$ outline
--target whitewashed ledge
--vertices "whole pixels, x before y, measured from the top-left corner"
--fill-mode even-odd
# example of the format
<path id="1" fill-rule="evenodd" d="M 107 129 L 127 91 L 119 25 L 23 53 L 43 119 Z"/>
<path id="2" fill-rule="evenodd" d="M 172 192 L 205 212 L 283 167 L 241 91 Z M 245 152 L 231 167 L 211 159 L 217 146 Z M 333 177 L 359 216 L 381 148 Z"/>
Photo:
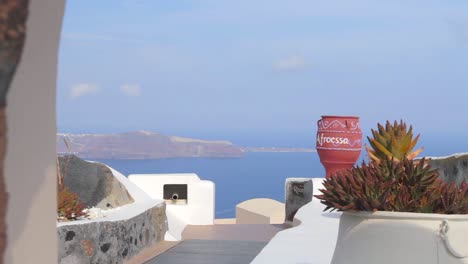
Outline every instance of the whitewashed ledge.
<path id="1" fill-rule="evenodd" d="M 117 178 L 122 185 L 124 185 L 130 196 L 134 199 L 133 203 L 126 205 L 111 210 L 110 209 L 111 213 L 102 218 L 90 219 L 92 220 L 85 219 L 76 221 L 64 222 L 58 222 L 57 227 L 69 225 L 80 224 L 84 224 L 92 222 L 113 221 L 119 221 L 126 220 L 139 214 L 155 206 L 160 205 L 165 205 L 164 201 L 156 199 L 153 199 L 131 182 L 123 175 L 119 172 L 112 168 L 106 165 L 111 171 L 115 178 Z"/>
<path id="2" fill-rule="evenodd" d="M 87 263 L 122 263 L 127 259 L 137 254 L 143 249 L 164 239 L 167 228 L 166 206 L 164 201 L 152 198 L 132 183 L 123 175 L 117 171 L 109 167 L 113 174 L 127 190 L 134 200 L 134 202 L 111 210 L 103 217 L 89 220 L 87 219 L 75 221 L 57 223 L 57 230 L 59 242 L 58 251 L 58 263 L 62 264 Z"/>
<path id="3" fill-rule="evenodd" d="M 320 203 L 318 199 L 313 198 L 311 202 L 302 207 L 295 216 L 293 223 L 294 227 L 277 233 L 273 238 L 263 249 L 251 263 L 256 264 L 269 264 L 274 263 L 283 264 L 327 264 L 331 262 L 336 243 L 338 232 L 339 220 L 341 213 L 335 212 L 331 213 L 327 212 L 323 212 L 325 206 Z M 323 188 L 322 182 L 324 178 L 313 178 L 313 195 L 320 194 L 319 189 Z"/>

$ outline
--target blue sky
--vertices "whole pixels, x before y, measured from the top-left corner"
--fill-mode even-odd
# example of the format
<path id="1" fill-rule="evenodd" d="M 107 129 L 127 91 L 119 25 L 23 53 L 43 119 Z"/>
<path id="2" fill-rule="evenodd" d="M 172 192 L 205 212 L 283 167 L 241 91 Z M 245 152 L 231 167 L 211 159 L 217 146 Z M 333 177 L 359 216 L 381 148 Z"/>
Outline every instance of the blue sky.
<path id="1" fill-rule="evenodd" d="M 378 122 L 402 118 L 413 125 L 418 133 L 437 140 L 448 138 L 468 141 L 468 2 L 464 0 L 442 1 L 302 0 L 279 1 L 273 0 L 200 1 L 178 0 L 167 1 L 153 0 L 71 0 L 67 2 L 60 49 L 57 107 L 59 130 L 65 132 L 115 132 L 145 129 L 168 134 L 215 139 L 228 139 L 241 144 L 260 145 L 313 145 L 317 119 L 326 114 L 361 116 L 362 129 L 367 133 Z"/>

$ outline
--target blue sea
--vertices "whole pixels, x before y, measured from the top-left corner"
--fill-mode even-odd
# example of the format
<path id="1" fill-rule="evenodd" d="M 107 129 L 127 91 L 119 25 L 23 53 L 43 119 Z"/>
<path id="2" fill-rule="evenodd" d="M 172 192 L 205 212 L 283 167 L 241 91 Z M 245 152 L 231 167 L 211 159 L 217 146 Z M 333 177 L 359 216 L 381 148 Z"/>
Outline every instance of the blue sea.
<path id="1" fill-rule="evenodd" d="M 283 202 L 284 196 L 285 179 L 291 177 L 324 177 L 325 171 L 321 164 L 317 153 L 248 153 L 244 158 L 184 158 L 149 160 L 99 160 L 126 175 L 142 173 L 196 173 L 201 179 L 214 181 L 216 188 L 216 218 L 230 218 L 235 217 L 235 206 L 239 203 L 252 198 L 271 198 Z M 420 142 L 425 148 L 422 155 L 429 156 L 444 156 L 459 152 L 468 152 L 468 141 L 464 135 L 458 139 L 442 140 L 436 137 L 426 138 Z M 360 160 L 365 159 L 365 151 L 363 151 Z"/>
<path id="2" fill-rule="evenodd" d="M 151 160 L 98 160 L 112 167 L 125 175 L 143 173 L 196 173 L 201 179 L 214 181 L 216 188 L 216 218 L 230 218 L 235 217 L 235 206 L 243 201 L 254 198 L 269 198 L 284 202 L 284 193 L 285 179 L 291 177 L 323 177 L 325 172 L 319 160 L 317 153 L 248 153 L 244 158 L 182 158 Z"/>

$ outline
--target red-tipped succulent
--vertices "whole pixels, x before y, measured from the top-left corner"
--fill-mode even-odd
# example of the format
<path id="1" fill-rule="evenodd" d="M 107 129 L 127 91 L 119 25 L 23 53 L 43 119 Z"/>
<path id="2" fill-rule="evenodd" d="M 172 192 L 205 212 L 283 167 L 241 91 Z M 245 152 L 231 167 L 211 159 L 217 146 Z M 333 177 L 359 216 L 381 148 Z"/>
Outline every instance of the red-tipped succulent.
<path id="1" fill-rule="evenodd" d="M 387 211 L 446 214 L 468 214 L 468 183 L 464 182 L 459 185 L 442 181 L 439 177 L 438 171 L 431 168 L 426 159 L 412 161 L 413 155 L 404 155 L 415 146 L 416 139 L 412 140 L 411 128 L 406 133 L 406 125 L 394 125 L 401 128 L 397 131 L 404 131 L 405 145 L 410 147 L 404 147 L 399 156 L 389 155 L 379 155 L 378 159 L 373 157 L 369 163 L 363 162 L 361 166 L 356 166 L 351 169 L 337 172 L 332 177 L 324 179 L 322 194 L 315 196 L 326 206 L 325 210 L 354 211 Z M 402 133 L 394 133 L 399 136 Z M 382 126 L 378 129 L 383 131 Z"/>

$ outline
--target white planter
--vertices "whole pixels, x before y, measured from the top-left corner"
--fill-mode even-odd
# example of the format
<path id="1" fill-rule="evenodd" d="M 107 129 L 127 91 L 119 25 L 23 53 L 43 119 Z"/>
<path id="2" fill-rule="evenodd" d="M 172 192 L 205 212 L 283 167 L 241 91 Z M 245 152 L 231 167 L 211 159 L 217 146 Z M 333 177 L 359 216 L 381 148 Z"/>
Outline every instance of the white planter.
<path id="1" fill-rule="evenodd" d="M 359 212 L 353 213 L 345 212 L 341 215 L 337 243 L 331 264 L 420 264 L 468 264 L 468 215 L 453 215 L 431 214 L 388 212 Z"/>

